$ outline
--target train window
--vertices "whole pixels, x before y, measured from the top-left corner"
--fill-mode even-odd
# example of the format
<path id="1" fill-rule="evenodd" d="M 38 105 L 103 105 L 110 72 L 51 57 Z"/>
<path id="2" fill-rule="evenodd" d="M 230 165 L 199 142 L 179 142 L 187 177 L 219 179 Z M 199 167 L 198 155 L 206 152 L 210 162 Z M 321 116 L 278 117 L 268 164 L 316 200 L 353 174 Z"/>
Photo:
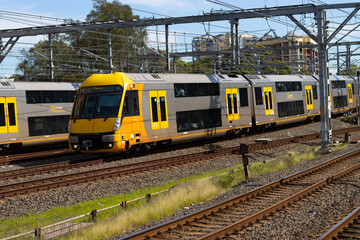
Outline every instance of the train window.
<path id="1" fill-rule="evenodd" d="M 228 108 L 228 114 L 232 114 L 232 95 L 231 94 L 227 94 L 227 98 Z"/>
<path id="2" fill-rule="evenodd" d="M 157 98 L 155 97 L 151 97 L 151 102 L 152 118 L 152 122 L 158 122 L 158 118 L 157 103 Z"/>
<path id="3" fill-rule="evenodd" d="M 122 116 L 125 117 L 125 116 L 129 116 L 130 112 L 129 107 L 129 97 L 127 96 L 125 96 L 123 106 Z"/>
<path id="4" fill-rule="evenodd" d="M 255 87 L 255 95 L 256 105 L 263 105 L 262 90 L 262 88 L 260 87 Z"/>
<path id="5" fill-rule="evenodd" d="M 339 108 L 344 107 L 348 105 L 347 98 L 346 94 L 345 96 L 337 96 L 333 97 L 333 100 L 334 108 Z"/>
<path id="6" fill-rule="evenodd" d="M 266 110 L 269 110 L 269 101 L 268 92 L 263 93 L 266 94 L 264 95 L 265 97 Z"/>
<path id="7" fill-rule="evenodd" d="M 205 110 L 198 110 L 190 111 L 176 112 L 177 126 L 177 130 L 178 132 L 182 132 L 192 130 L 196 130 L 222 126 L 221 117 L 221 109 L 207 109 Z"/>
<path id="8" fill-rule="evenodd" d="M 52 103 L 57 102 L 56 93 L 56 91 L 42 91 L 42 103 Z"/>
<path id="9" fill-rule="evenodd" d="M 198 96 L 207 96 L 211 95 L 209 93 L 209 84 L 207 83 L 199 83 L 198 86 Z"/>
<path id="10" fill-rule="evenodd" d="M 165 97 L 161 96 L 163 97 L 160 97 L 160 107 L 161 121 L 166 121 L 166 106 Z"/>
<path id="11" fill-rule="evenodd" d="M 240 107 L 244 107 L 249 106 L 248 99 L 248 92 L 247 88 L 239 88 L 240 100 Z"/>
<path id="12" fill-rule="evenodd" d="M 186 84 L 174 84 L 174 87 L 175 97 L 185 97 L 186 95 Z"/>
<path id="13" fill-rule="evenodd" d="M 187 85 L 187 91 L 186 96 L 190 97 L 194 97 L 198 96 L 198 88 L 197 83 L 190 83 L 188 84 Z"/>
<path id="14" fill-rule="evenodd" d="M 292 116 L 297 115 L 304 114 L 304 109 L 303 100 L 298 100 L 300 101 L 283 102 L 279 102 L 278 105 L 278 116 L 281 117 Z"/>
<path id="15" fill-rule="evenodd" d="M 0 126 L 6 126 L 5 115 L 4 103 L 1 103 L 0 106 Z"/>
<path id="16" fill-rule="evenodd" d="M 317 89 L 317 85 L 312 85 L 312 88 L 313 92 L 312 90 L 313 94 L 313 99 L 318 99 Z"/>
<path id="17" fill-rule="evenodd" d="M 189 118 L 189 122 L 190 130 L 202 129 L 204 128 L 203 125 L 204 125 L 200 118 L 200 111 L 190 111 L 188 114 Z"/>
<path id="18" fill-rule="evenodd" d="M 237 93 L 233 94 L 233 100 L 234 110 L 234 114 L 237 114 L 238 112 L 238 106 L 237 102 L 238 102 L 237 94 L 235 94 Z"/>
<path id="19" fill-rule="evenodd" d="M 68 131 L 67 126 L 68 128 L 68 122 L 71 116 L 67 115 L 60 115 L 58 116 L 34 117 L 29 117 L 28 120 L 29 136 L 49 135 L 63 133 L 67 133 Z"/>
<path id="20" fill-rule="evenodd" d="M 26 101 L 28 104 L 43 103 L 50 103 L 73 102 L 76 91 L 26 91 Z"/>
<path id="21" fill-rule="evenodd" d="M 272 96 L 272 91 L 270 91 L 268 92 L 269 96 L 269 99 L 270 109 L 273 109 L 273 105 Z"/>
<path id="22" fill-rule="evenodd" d="M 355 92 L 355 90 L 354 83 L 352 83 L 351 85 L 353 96 Z"/>
<path id="23" fill-rule="evenodd" d="M 207 96 L 216 96 L 220 95 L 219 87 L 219 83 L 193 83 L 181 84 L 176 83 L 175 85 L 174 83 L 174 91 L 175 97 L 188 97 Z"/>
<path id="24" fill-rule="evenodd" d="M 276 92 L 281 92 L 298 91 L 302 91 L 302 87 L 301 82 L 297 82 L 297 81 L 295 82 L 277 82 L 275 83 L 276 87 Z"/>
<path id="25" fill-rule="evenodd" d="M 210 83 L 209 86 L 209 92 L 210 96 L 216 96 L 220 95 L 219 84 L 217 83 Z"/>
<path id="26" fill-rule="evenodd" d="M 99 95 L 98 103 L 96 108 L 95 117 L 117 117 L 119 110 L 121 98 L 121 94 L 102 94 L 104 95 Z"/>
<path id="27" fill-rule="evenodd" d="M 15 108 L 15 107 L 14 103 L 8 103 L 8 107 L 9 121 L 9 125 L 11 126 L 15 126 L 16 124 Z"/>
<path id="28" fill-rule="evenodd" d="M 123 106 L 123 111 L 122 116 L 136 116 L 140 114 L 139 110 L 138 95 L 138 90 L 130 90 L 126 92 L 125 98 Z"/>
<path id="29" fill-rule="evenodd" d="M 42 103 L 42 91 L 26 91 L 26 101 L 28 104 L 37 103 Z"/>
<path id="30" fill-rule="evenodd" d="M 345 81 L 332 81 L 331 84 L 333 89 L 338 88 L 345 88 L 346 86 Z"/>

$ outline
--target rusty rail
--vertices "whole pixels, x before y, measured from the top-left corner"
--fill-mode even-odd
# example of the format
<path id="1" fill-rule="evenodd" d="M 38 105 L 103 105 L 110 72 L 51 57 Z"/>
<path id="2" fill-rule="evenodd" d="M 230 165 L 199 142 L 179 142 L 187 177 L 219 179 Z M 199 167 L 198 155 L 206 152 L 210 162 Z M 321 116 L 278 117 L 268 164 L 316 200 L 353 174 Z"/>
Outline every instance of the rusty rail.
<path id="1" fill-rule="evenodd" d="M 153 236 L 161 237 L 162 233 L 174 231 L 172 229 L 180 228 L 200 219 L 203 219 L 216 213 L 221 213 L 224 209 L 228 209 L 232 206 L 235 206 L 256 196 L 260 196 L 270 190 L 276 188 L 281 185 L 292 182 L 323 169 L 347 158 L 360 154 L 360 149 L 347 153 L 321 164 L 315 166 L 284 178 L 278 180 L 239 196 L 233 198 L 199 211 L 152 228 L 131 235 L 122 239 L 149 239 Z M 224 236 L 235 231 L 235 232 L 241 230 L 243 225 L 244 226 L 255 223 L 257 221 L 278 211 L 295 201 L 299 200 L 307 195 L 311 193 L 340 177 L 347 172 L 354 170 L 349 168 L 341 173 L 337 174 L 332 177 L 322 181 L 303 191 L 276 204 L 272 207 L 266 209 L 252 216 L 246 218 L 242 220 L 235 225 L 232 225 L 224 230 L 214 233 L 215 235 L 211 234 L 208 239 L 218 239 L 219 236 Z M 360 169 L 360 163 L 355 167 Z"/>
<path id="2" fill-rule="evenodd" d="M 359 207 L 356 209 L 346 217 L 318 239 L 319 240 L 328 240 L 344 238 L 350 239 L 354 238 L 359 238 L 360 232 L 357 230 L 352 230 L 360 227 L 360 207 Z"/>

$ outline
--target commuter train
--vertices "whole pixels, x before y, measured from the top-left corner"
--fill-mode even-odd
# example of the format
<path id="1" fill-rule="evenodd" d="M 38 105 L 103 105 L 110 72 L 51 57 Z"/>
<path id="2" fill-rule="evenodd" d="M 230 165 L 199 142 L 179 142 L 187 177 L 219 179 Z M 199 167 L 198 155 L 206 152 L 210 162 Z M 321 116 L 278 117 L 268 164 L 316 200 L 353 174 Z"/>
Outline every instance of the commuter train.
<path id="1" fill-rule="evenodd" d="M 80 84 L 74 83 L 42 82 L 20 82 L 2 81 L 0 84 L 0 147 L 2 151 L 11 148 L 17 148 L 23 146 L 43 145 L 48 143 L 67 142 L 68 134 L 68 124 L 75 94 Z"/>
<path id="2" fill-rule="evenodd" d="M 215 75 L 187 74 L 157 74 L 115 73 L 113 74 L 94 74 L 84 81 L 77 91 L 69 125 L 69 145 L 72 151 L 79 152 L 99 153 L 146 149 L 157 145 L 189 141 L 197 139 L 224 135 L 230 133 L 246 132 L 253 128 L 264 128 L 313 119 L 319 115 L 319 87 L 318 78 L 311 76 L 281 75 L 251 75 L 219 74 Z M 351 112 L 355 108 L 354 79 L 348 76 L 331 76 L 331 104 L 332 112 L 337 113 Z"/>

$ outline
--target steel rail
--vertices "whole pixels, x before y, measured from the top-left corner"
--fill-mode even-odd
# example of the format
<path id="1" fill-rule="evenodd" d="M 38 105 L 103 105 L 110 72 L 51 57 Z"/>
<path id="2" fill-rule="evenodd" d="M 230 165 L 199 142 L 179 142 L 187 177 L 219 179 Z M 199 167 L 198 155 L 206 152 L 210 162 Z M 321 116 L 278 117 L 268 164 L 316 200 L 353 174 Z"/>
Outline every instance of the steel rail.
<path id="1" fill-rule="evenodd" d="M 198 161 L 208 160 L 220 155 L 225 156 L 231 154 L 238 153 L 240 148 L 241 147 L 236 147 L 224 148 L 186 155 L 140 162 L 131 164 L 122 165 L 95 170 L 86 171 L 81 173 L 69 174 L 55 177 L 45 178 L 41 180 L 35 180 L 26 182 L 22 182 L 8 185 L 0 186 L 0 199 L 1 198 L 7 197 L 15 195 L 17 190 L 12 191 L 12 193 L 5 193 L 1 194 L 1 192 L 8 191 L 21 187 L 28 189 L 28 192 L 37 191 L 35 186 L 38 182 L 42 182 L 42 184 L 63 181 L 70 178 L 72 179 L 84 176 L 89 176 L 107 174 L 111 173 L 111 175 L 105 176 L 102 178 L 106 178 L 128 174 L 127 169 L 132 169 L 141 166 L 150 169 L 150 166 L 152 169 L 161 168 L 156 164 L 164 164 L 175 163 L 180 164 L 185 159 L 198 159 Z M 27 176 L 32 176 L 38 174 L 64 171 L 70 169 L 94 165 L 103 162 L 109 161 L 109 159 L 97 159 L 93 157 L 94 160 L 86 162 L 75 163 L 71 163 L 68 161 L 64 162 L 33 167 L 10 171 L 0 172 L 0 181 L 4 180 L 21 178 Z M 301 136 L 260 143 L 249 144 L 249 152 L 252 152 L 263 149 L 267 149 L 276 147 L 291 143 L 295 143 L 301 141 L 307 141 L 317 139 L 321 135 L 318 133 Z M 342 129 L 334 131 L 334 134 L 340 134 L 346 132 L 359 130 L 359 127 L 356 127 L 348 129 Z M 140 168 L 132 171 L 134 173 L 144 171 Z M 74 180 L 66 183 L 66 186 L 72 183 L 78 183 Z M 116 175 L 112 172 L 120 172 L 120 175 Z M 54 188 L 55 185 L 51 184 L 50 188 Z M 64 183 L 58 186 L 65 186 Z M 95 181 L 99 179 L 97 178 L 92 180 Z"/>
<path id="2" fill-rule="evenodd" d="M 260 196 L 268 191 L 269 191 L 287 183 L 290 183 L 299 179 L 305 177 L 334 164 L 345 159 L 355 156 L 360 154 L 360 149 L 358 149 L 345 154 L 341 155 L 326 162 L 304 170 L 273 182 L 255 189 L 251 191 L 207 208 L 185 216 L 152 228 L 148 229 L 142 231 L 128 236 L 121 239 L 149 239 L 153 236 L 160 235 L 164 232 L 168 232 L 178 227 L 185 226 L 193 221 L 210 216 L 216 212 L 220 212 L 224 209 L 226 209 L 233 205 L 237 205 L 237 204 L 248 200 L 255 196 Z M 253 222 L 261 218 L 257 215 L 253 218 L 246 218 L 247 223 Z M 337 177 L 332 177 L 334 178 L 329 178 L 323 181 L 319 186 L 323 186 L 323 182 L 329 182 Z M 287 204 L 278 204 L 281 208 Z M 300 194 L 299 197 L 304 195 L 305 194 Z M 267 213 L 268 216 L 271 213 Z M 242 229 L 237 227 L 236 229 Z M 360 167 L 360 164 L 357 166 Z"/>
<path id="3" fill-rule="evenodd" d="M 284 209 L 294 203 L 301 200 L 306 197 L 316 192 L 337 180 L 354 172 L 355 171 L 360 169 L 360 163 L 357 164 L 330 177 L 317 183 L 298 193 L 264 210 L 246 218 L 239 221 L 227 227 L 212 233 L 206 236 L 199 238 L 199 240 L 207 240 L 214 239 L 219 240 L 233 233 L 237 233 L 240 230 L 261 220 L 271 215 Z"/>
<path id="4" fill-rule="evenodd" d="M 338 239 L 342 237 L 349 239 L 353 238 L 352 234 L 353 232 L 357 233 L 357 238 L 360 234 L 360 231 L 356 231 L 352 232 L 350 229 L 354 227 L 359 228 L 360 224 L 360 207 L 359 207 L 356 209 L 337 224 L 333 227 L 327 232 L 319 238 L 317 239 L 320 240 L 327 240 Z M 348 236 L 343 236 L 346 235 Z"/>

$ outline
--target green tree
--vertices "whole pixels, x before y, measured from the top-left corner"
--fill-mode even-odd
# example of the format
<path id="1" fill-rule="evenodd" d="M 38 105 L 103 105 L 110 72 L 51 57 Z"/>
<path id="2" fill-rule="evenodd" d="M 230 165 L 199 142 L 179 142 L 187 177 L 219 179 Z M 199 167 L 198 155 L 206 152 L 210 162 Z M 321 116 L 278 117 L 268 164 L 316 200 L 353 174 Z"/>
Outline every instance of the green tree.
<path id="1" fill-rule="evenodd" d="M 108 72 L 110 69 L 108 59 L 108 32 L 105 30 L 97 31 L 81 31 L 58 35 L 53 36 L 54 81 L 82 81 L 93 73 Z M 147 34 L 145 28 L 121 28 L 110 30 L 112 46 L 114 72 L 115 71 L 137 72 L 137 54 L 140 49 L 145 46 Z M 49 41 L 41 41 L 28 50 L 22 50 L 23 58 L 17 68 L 16 80 L 35 81 L 49 81 Z M 122 4 L 116 0 L 109 2 L 105 0 L 94 0 L 93 9 L 87 16 L 86 20 L 93 23 L 97 22 L 120 21 L 129 21 L 140 18 L 132 13 L 130 6 Z M 72 23 L 74 21 L 68 20 Z"/>

